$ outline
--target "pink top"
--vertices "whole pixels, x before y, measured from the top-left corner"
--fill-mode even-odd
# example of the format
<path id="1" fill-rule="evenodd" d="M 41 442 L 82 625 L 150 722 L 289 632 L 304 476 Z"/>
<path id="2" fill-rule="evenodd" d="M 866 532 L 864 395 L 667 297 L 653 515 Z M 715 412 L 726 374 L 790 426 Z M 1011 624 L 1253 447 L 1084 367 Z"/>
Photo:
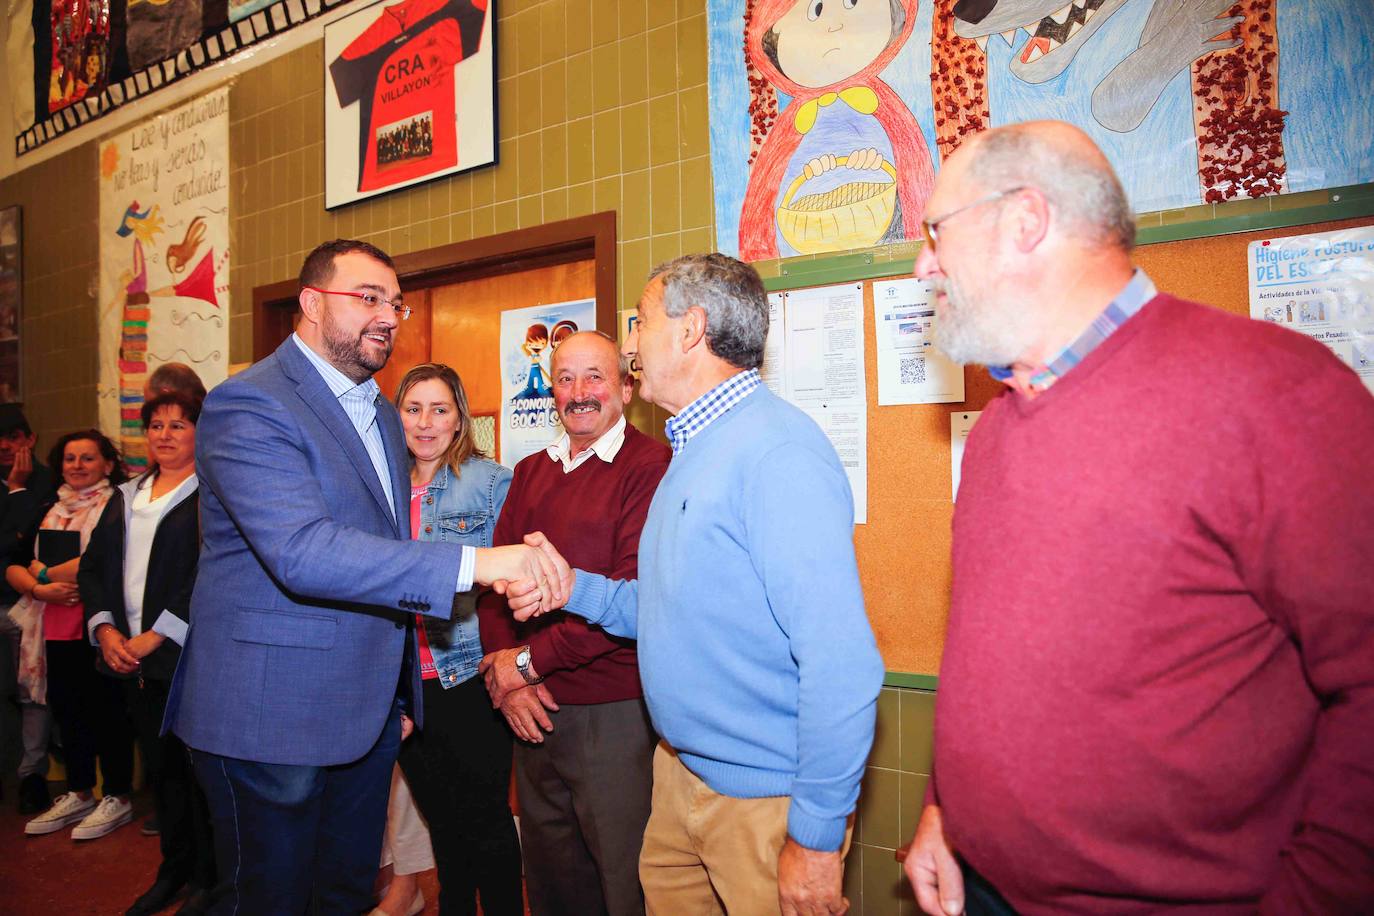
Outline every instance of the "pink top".
<path id="1" fill-rule="evenodd" d="M 81 603 L 69 606 L 55 603 L 46 603 L 43 613 L 43 634 L 46 641 L 73 641 L 82 639 L 84 607 Z"/>
<path id="2" fill-rule="evenodd" d="M 417 630 L 422 680 L 435 679 L 439 676 L 428 642 L 422 615 L 417 614 Z M 422 498 L 428 491 L 428 484 L 411 488 L 410 517 L 411 536 L 413 540 L 419 540 L 421 524 Z"/>

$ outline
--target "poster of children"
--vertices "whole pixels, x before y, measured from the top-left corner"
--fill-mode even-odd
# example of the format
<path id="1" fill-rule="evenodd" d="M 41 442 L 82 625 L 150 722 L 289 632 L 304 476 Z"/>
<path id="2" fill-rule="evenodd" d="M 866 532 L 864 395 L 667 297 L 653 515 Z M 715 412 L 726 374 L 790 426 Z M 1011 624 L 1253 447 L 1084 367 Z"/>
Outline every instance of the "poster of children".
<path id="1" fill-rule="evenodd" d="M 561 341 L 577 331 L 595 329 L 595 299 L 589 299 L 503 311 L 501 316 L 500 359 L 502 401 L 501 410 L 500 463 L 512 468 L 523 458 L 551 444 L 563 432 L 553 398 L 552 355 Z"/>

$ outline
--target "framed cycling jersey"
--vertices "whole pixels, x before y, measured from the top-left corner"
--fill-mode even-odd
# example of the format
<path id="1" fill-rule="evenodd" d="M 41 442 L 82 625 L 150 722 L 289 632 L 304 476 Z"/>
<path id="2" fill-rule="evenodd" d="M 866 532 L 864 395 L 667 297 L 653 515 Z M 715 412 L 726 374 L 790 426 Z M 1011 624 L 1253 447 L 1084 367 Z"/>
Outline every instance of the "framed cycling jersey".
<path id="1" fill-rule="evenodd" d="M 497 153 L 495 75 L 495 0 L 401 0 L 371 5 L 325 26 L 325 207 L 329 209 L 440 177 L 496 163 Z"/>

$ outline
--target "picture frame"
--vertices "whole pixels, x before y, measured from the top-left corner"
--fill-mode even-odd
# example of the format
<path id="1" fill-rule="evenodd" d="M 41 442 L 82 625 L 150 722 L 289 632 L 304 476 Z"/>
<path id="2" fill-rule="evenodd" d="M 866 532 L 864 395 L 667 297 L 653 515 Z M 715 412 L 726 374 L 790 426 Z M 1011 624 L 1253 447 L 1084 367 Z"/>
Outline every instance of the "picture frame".
<path id="1" fill-rule="evenodd" d="M 18 205 L 0 209 L 0 402 L 7 403 L 23 401 L 21 350 L 20 336 L 23 316 L 23 255 L 22 208 Z"/>
<path id="2" fill-rule="evenodd" d="M 439 178 L 495 164 L 498 160 L 496 72 L 496 0 L 449 0 L 433 10 L 433 0 L 403 0 L 399 4 L 382 0 L 324 26 L 325 208 L 332 209 Z M 418 17 L 407 22 L 406 14 L 413 7 Z"/>

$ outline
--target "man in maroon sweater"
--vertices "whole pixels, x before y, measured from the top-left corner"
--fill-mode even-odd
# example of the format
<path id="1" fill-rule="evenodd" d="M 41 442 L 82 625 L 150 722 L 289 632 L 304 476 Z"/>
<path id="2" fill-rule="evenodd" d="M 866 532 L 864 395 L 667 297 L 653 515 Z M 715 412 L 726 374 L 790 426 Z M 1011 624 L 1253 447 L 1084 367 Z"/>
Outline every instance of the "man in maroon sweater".
<path id="1" fill-rule="evenodd" d="M 657 743 L 643 702 L 634 642 L 613 637 L 578 617 L 558 613 L 516 626 L 504 598 L 489 594 L 479 608 L 484 674 L 492 697 L 521 741 L 516 748 L 516 778 L 529 902 L 534 916 L 568 914 L 641 914 L 644 910 L 636 866 L 650 807 L 653 750 Z M 519 462 L 494 534 L 495 544 L 518 544 L 528 532 L 543 531 L 574 565 L 618 579 L 636 579 L 639 540 L 649 505 L 670 458 L 668 447 L 649 438 L 627 423 L 623 415 L 633 384 L 614 341 L 599 332 L 583 332 L 565 338 L 554 353 L 551 366 L 554 400 L 566 433 L 546 449 Z"/>
<path id="2" fill-rule="evenodd" d="M 967 443 L 954 521 L 951 608 L 936 711 L 934 774 L 906 866 L 923 910 L 950 914 L 1006 903 L 1025 913 L 1347 913 L 1374 913 L 1374 482 L 1374 401 L 1353 372 L 1322 346 L 1299 334 L 1161 294 L 1131 263 L 1133 215 L 1109 164 L 1086 136 L 1070 125 L 1032 122 L 981 133 L 946 162 L 931 196 L 916 273 L 936 285 L 939 344 L 954 360 L 984 364 L 1009 387 L 988 405 Z"/>

